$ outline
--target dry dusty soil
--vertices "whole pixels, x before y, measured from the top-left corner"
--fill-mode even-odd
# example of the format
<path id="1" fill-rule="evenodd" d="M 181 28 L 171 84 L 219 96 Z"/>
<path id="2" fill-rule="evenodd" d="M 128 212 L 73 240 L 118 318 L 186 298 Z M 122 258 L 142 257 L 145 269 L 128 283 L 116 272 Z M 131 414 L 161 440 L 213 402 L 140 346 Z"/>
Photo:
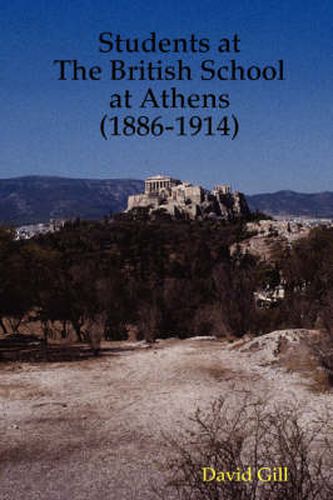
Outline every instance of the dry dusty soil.
<path id="1" fill-rule="evenodd" d="M 273 362 L 278 352 L 278 335 L 269 334 L 257 340 L 231 344 L 215 340 L 194 339 L 185 341 L 175 340 L 161 341 L 152 347 L 141 344 L 119 343 L 98 358 L 54 363 L 1 363 L 0 371 L 0 500 L 81 500 L 88 499 L 147 500 L 155 498 L 150 486 L 153 481 L 163 482 L 163 459 L 162 434 L 177 435 L 198 406 L 205 407 L 218 395 L 247 391 L 267 397 L 273 402 L 298 400 L 307 418 L 311 418 L 314 412 L 333 407 L 332 393 L 314 391 L 310 378 Z M 290 342 L 298 342 L 298 337 L 309 333 L 296 331 L 289 338 Z"/>

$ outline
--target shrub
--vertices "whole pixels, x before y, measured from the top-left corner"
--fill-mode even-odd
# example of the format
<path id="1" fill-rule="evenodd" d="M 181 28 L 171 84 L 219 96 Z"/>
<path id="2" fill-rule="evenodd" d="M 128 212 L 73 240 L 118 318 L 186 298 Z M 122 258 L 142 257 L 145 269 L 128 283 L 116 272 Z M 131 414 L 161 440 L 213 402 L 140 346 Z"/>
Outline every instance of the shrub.
<path id="1" fill-rule="evenodd" d="M 321 418 L 316 423 L 306 424 L 302 423 L 299 410 L 294 406 L 283 406 L 278 409 L 269 409 L 267 404 L 260 402 L 252 402 L 247 399 L 240 401 L 221 398 L 214 402 L 206 412 L 197 410 L 193 419 L 191 430 L 185 431 L 180 439 L 165 438 L 170 457 L 166 464 L 168 479 L 164 490 L 157 493 L 164 498 L 169 496 L 185 500 L 200 499 L 247 500 L 251 499 L 270 500 L 315 500 L 332 498 L 333 490 L 333 479 L 330 473 L 332 458 L 330 444 L 326 439 L 329 428 L 328 419 Z M 203 482 L 203 467 L 211 467 L 217 471 L 244 471 L 250 466 L 253 472 L 253 481 Z M 261 467 L 279 467 L 288 467 L 288 482 L 258 482 L 255 472 Z"/>

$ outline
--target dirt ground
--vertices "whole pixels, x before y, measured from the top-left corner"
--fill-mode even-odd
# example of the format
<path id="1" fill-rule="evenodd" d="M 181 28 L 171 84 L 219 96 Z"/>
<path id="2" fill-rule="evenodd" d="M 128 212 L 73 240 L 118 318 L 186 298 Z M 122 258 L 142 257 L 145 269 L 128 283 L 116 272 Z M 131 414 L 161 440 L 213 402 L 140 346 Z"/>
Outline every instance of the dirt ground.
<path id="1" fill-rule="evenodd" d="M 188 419 L 199 405 L 203 408 L 219 395 L 249 392 L 267 398 L 273 403 L 298 400 L 306 418 L 312 418 L 316 411 L 333 410 L 332 392 L 315 391 L 308 376 L 275 362 L 274 358 L 279 354 L 278 337 L 271 334 L 264 339 L 233 344 L 214 340 L 167 340 L 150 347 L 142 343 L 132 344 L 126 342 L 112 343 L 99 357 L 72 361 L 45 363 L 12 362 L 0 364 L 0 500 L 82 500 L 86 499 L 147 500 L 155 498 L 150 486 L 154 482 L 160 483 L 164 481 L 162 434 L 175 435 L 189 423 Z"/>

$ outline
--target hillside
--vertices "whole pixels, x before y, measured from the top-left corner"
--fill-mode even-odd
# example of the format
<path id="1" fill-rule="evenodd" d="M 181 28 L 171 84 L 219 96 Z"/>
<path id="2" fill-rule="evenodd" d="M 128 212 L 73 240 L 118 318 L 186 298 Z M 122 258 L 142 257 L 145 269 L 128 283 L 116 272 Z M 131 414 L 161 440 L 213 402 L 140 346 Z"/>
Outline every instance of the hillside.
<path id="1" fill-rule="evenodd" d="M 51 218 L 65 218 L 80 217 L 86 219 L 98 219 L 111 213 L 123 211 L 126 207 L 128 195 L 142 193 L 144 184 L 142 180 L 125 179 L 77 179 L 57 177 L 37 176 L 28 176 L 8 179 L 0 179 L 0 224 L 8 224 L 19 225 L 38 222 L 46 222 Z M 258 210 L 267 214 L 284 216 L 291 215 L 314 217 L 333 217 L 333 192 L 327 192 L 312 194 L 307 194 L 290 191 L 278 191 L 280 192 L 252 195 L 246 197 L 251 210 Z"/>
<path id="2" fill-rule="evenodd" d="M 85 219 L 97 219 L 114 212 L 122 211 L 126 205 L 128 196 L 141 191 L 143 187 L 143 182 L 139 180 L 121 179 L 104 180 L 86 179 L 75 179 L 56 177 L 31 176 L 8 179 L 0 179 L 0 223 L 18 225 L 37 222 L 46 222 L 51 218 L 62 218 L 81 217 Z"/>
<path id="3" fill-rule="evenodd" d="M 286 216 L 290 215 L 310 217 L 325 217 L 329 218 L 333 217 L 333 192 L 309 193 L 301 193 L 285 190 L 274 193 L 256 194 L 258 195 L 247 196 L 247 200 L 251 210 L 255 211 L 256 210 L 272 215 Z"/>

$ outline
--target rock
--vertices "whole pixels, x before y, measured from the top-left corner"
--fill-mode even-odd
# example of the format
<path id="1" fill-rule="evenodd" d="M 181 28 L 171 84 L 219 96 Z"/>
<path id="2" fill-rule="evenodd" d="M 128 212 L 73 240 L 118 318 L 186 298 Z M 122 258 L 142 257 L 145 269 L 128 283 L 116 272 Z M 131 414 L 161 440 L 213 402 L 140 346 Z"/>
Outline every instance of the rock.
<path id="1" fill-rule="evenodd" d="M 213 218 L 227 220 L 232 220 L 250 213 L 245 197 L 242 193 L 236 192 L 232 192 L 230 186 L 224 184 L 215 186 L 213 190 L 209 191 L 200 186 L 196 186 L 167 176 L 159 176 L 149 177 L 145 182 L 145 192 L 141 194 L 131 195 L 128 199 L 127 213 L 137 209 L 147 209 L 149 214 L 153 214 L 157 212 L 164 212 L 174 218 L 189 219 L 202 219 Z"/>

